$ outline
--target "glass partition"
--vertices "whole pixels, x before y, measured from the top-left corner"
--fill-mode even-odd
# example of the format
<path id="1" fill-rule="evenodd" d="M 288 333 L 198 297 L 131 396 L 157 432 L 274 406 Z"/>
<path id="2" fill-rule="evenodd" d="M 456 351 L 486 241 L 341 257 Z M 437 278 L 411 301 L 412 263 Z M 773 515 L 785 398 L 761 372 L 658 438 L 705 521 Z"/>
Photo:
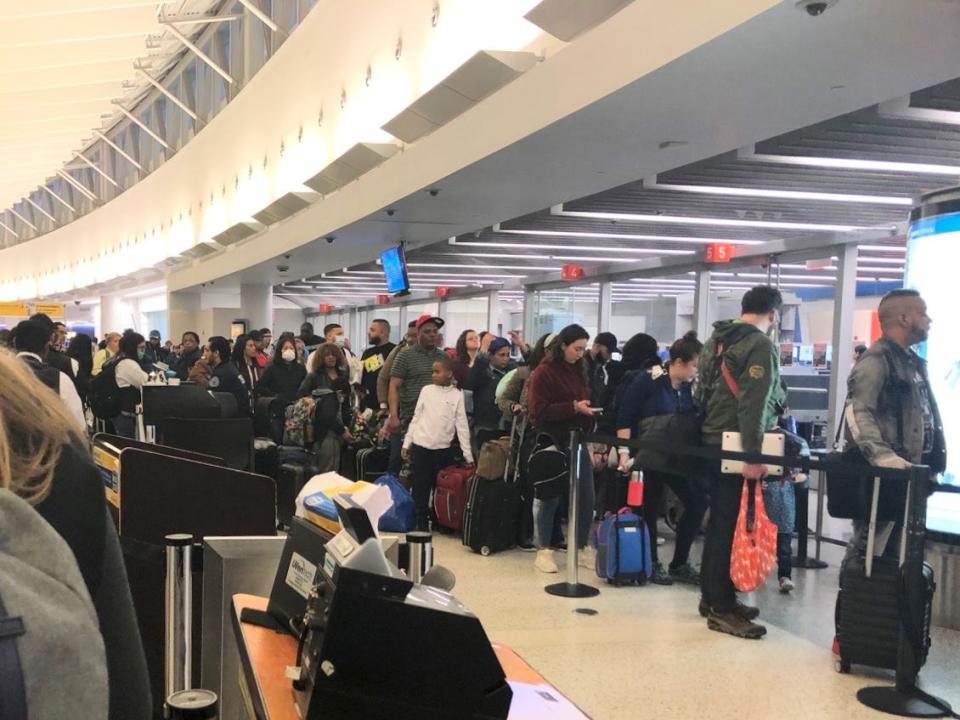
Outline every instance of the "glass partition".
<path id="1" fill-rule="evenodd" d="M 470 329 L 480 332 L 488 329 L 488 299 L 485 295 L 471 298 L 455 299 L 445 301 L 442 313 L 446 324 L 443 330 L 446 347 L 455 347 L 457 340 L 463 331 Z M 411 320 L 416 316 L 410 314 Z"/>

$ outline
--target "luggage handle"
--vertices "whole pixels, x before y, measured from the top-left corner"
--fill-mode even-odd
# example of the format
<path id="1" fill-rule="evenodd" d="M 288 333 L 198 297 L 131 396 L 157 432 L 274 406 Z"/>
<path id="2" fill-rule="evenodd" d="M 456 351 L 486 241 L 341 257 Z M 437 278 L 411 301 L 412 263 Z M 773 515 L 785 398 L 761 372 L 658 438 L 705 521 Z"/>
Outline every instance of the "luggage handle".
<path id="1" fill-rule="evenodd" d="M 880 483 L 880 478 L 874 478 L 874 480 L 871 503 L 871 510 L 868 522 L 868 530 L 865 565 L 865 574 L 868 579 L 872 577 L 872 572 L 876 537 L 877 517 L 879 499 Z"/>

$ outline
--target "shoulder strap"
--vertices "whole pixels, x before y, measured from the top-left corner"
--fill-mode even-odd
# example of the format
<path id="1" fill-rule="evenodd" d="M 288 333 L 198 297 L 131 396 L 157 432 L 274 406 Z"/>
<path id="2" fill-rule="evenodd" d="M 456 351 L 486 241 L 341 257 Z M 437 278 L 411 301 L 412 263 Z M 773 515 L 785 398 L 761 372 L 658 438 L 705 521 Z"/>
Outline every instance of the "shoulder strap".
<path id="1" fill-rule="evenodd" d="M 0 712 L 4 720 L 27 720 L 27 708 L 25 684 L 17 646 L 17 638 L 25 634 L 23 618 L 8 616 L 1 599 L 0 601 Z"/>

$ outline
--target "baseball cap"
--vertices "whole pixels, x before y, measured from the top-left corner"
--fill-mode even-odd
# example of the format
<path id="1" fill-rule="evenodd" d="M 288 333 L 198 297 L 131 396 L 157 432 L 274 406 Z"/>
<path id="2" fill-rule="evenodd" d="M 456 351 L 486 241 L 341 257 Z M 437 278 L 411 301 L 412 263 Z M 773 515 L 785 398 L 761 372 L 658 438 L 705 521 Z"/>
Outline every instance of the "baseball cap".
<path id="1" fill-rule="evenodd" d="M 161 335 L 160 331 L 156 330 L 151 330 L 149 334 L 150 339 L 155 337 L 160 339 Z"/>
<path id="2" fill-rule="evenodd" d="M 438 329 L 443 327 L 445 323 L 443 319 L 428 314 L 424 314 L 417 319 L 415 327 L 419 330 L 425 324 L 429 322 L 435 324 Z"/>
<path id="3" fill-rule="evenodd" d="M 498 337 L 490 343 L 489 350 L 489 354 L 494 354 L 504 347 L 510 347 L 511 344 L 509 340 L 501 337 Z"/>

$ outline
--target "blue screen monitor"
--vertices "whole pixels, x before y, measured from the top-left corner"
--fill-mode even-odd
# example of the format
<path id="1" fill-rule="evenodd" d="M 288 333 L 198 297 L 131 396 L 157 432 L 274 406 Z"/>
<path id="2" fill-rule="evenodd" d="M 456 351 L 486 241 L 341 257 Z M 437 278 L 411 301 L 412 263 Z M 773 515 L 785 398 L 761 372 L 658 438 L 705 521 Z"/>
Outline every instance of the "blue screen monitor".
<path id="1" fill-rule="evenodd" d="M 385 277 L 388 292 L 392 294 L 405 294 L 409 293 L 410 286 L 407 271 L 406 263 L 402 246 L 398 246 L 387 250 L 381 254 L 381 263 Z"/>

